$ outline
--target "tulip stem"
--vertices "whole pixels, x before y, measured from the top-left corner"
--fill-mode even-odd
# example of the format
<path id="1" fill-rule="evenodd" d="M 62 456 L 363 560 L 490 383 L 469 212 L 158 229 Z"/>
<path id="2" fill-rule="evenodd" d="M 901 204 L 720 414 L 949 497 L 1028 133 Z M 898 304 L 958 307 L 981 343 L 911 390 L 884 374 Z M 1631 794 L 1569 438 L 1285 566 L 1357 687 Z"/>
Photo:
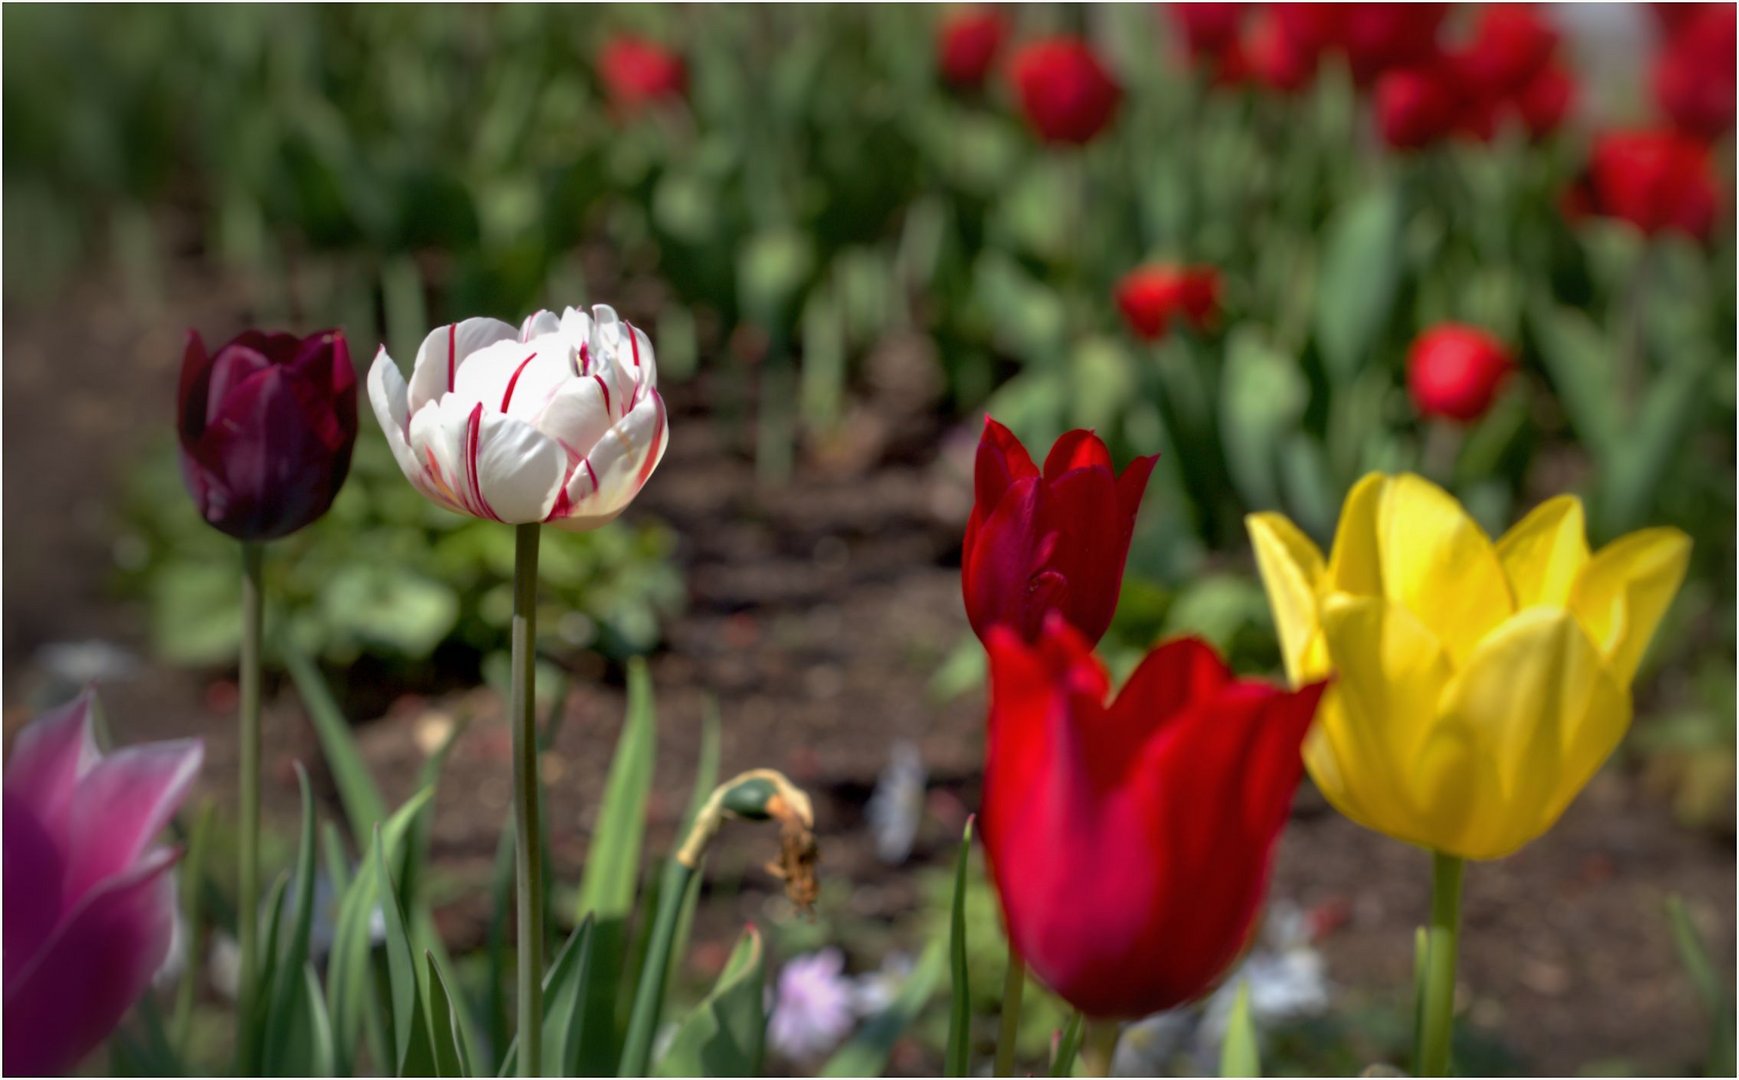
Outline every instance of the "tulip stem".
<path id="1" fill-rule="evenodd" d="M 1430 924 L 1427 933 L 1425 969 L 1419 1015 L 1418 1059 L 1416 1073 L 1420 1076 L 1447 1076 L 1450 1066 L 1456 968 L 1464 861 L 1459 857 L 1433 852 L 1433 889 Z"/>
<path id="2" fill-rule="evenodd" d="M 261 743 L 261 651 L 263 632 L 262 580 L 263 550 L 261 543 L 246 541 L 242 542 L 242 618 L 239 665 L 239 812 L 237 918 L 240 958 L 238 1005 L 240 1011 L 239 1038 L 243 1074 L 255 1070 L 251 1062 L 256 1024 L 256 983 L 258 975 L 259 856 Z"/>
<path id="3" fill-rule="evenodd" d="M 1094 1077 L 1111 1077 L 1115 1050 L 1120 1034 L 1120 1022 L 1113 1020 L 1099 1020 L 1088 1018 L 1086 1022 L 1080 1058 L 1084 1075 Z"/>
<path id="4" fill-rule="evenodd" d="M 539 523 L 517 525 L 513 612 L 511 628 L 512 676 L 509 706 L 514 762 L 516 866 L 518 1053 L 519 1076 L 540 1077 L 544 924 L 541 826 L 538 802 L 538 757 L 534 691 L 535 669 L 536 593 Z"/>
<path id="5" fill-rule="evenodd" d="M 1008 949 L 1001 1009 L 999 1037 L 996 1048 L 994 1077 L 1010 1077 L 1015 1075 L 1013 1070 L 1016 1053 L 1026 969 L 1024 962 L 1015 952 L 1011 942 Z"/>

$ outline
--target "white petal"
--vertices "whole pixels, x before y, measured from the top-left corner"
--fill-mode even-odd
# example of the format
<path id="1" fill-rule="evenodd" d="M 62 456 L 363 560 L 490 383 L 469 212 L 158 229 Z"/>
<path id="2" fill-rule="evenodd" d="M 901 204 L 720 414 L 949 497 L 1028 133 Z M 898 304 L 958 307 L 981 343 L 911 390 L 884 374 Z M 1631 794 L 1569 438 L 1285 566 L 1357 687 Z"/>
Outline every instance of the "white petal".
<path id="1" fill-rule="evenodd" d="M 539 412 L 561 380 L 571 376 L 572 369 L 564 344 L 559 338 L 544 337 L 527 344 L 515 340 L 498 342 L 471 355 L 459 371 L 453 394 L 467 404 L 481 403 L 489 413 L 520 412 L 511 407 L 525 393 L 531 400 L 523 402 L 524 419 Z"/>
<path id="2" fill-rule="evenodd" d="M 589 376 L 569 379 L 561 385 L 542 412 L 532 421 L 535 427 L 557 441 L 576 459 L 587 455 L 614 421 L 605 404 L 605 383 L 600 377 Z"/>
<path id="3" fill-rule="evenodd" d="M 436 400 L 456 385 L 458 371 L 473 353 L 497 342 L 517 340 L 518 330 L 505 322 L 490 318 L 473 318 L 432 330 L 419 347 L 409 382 L 408 409 L 415 416 L 427 402 Z"/>
<path id="4" fill-rule="evenodd" d="M 473 486 L 466 468 L 465 443 L 470 410 L 462 400 L 448 394 L 440 400 L 428 402 L 412 415 L 409 427 L 409 440 L 414 454 L 422 465 L 435 499 L 454 511 L 484 518 L 489 516 L 473 496 Z"/>
<path id="5" fill-rule="evenodd" d="M 537 337 L 559 332 L 562 319 L 555 313 L 545 309 L 541 309 L 524 320 L 521 326 L 519 338 L 522 342 L 528 342 Z"/>
<path id="6" fill-rule="evenodd" d="M 638 327 L 628 323 L 632 332 L 629 353 L 629 364 L 635 366 L 638 380 L 642 386 L 649 388 L 656 387 L 657 383 L 656 361 L 652 344 L 648 335 Z"/>
<path id="7" fill-rule="evenodd" d="M 592 320 L 587 312 L 568 306 L 563 312 L 560 322 L 560 331 L 577 353 L 584 344 L 589 351 L 592 332 Z"/>
<path id="8" fill-rule="evenodd" d="M 592 528 L 618 515 L 637 495 L 661 459 L 668 443 L 668 424 L 665 406 L 660 395 L 651 389 L 631 413 L 606 431 L 583 464 L 574 470 L 567 489 L 571 509 L 567 518 L 553 523 L 576 531 Z"/>
<path id="9" fill-rule="evenodd" d="M 382 347 L 369 370 L 368 389 L 370 402 L 395 458 L 406 478 L 420 491 L 441 502 L 439 495 L 428 482 L 426 472 L 409 442 L 408 435 L 409 422 L 406 383 L 395 363 Z"/>
<path id="10" fill-rule="evenodd" d="M 567 468 L 567 456 L 557 443 L 525 422 L 506 416 L 479 410 L 473 414 L 476 430 L 471 436 L 471 449 L 483 501 L 497 519 L 512 524 L 542 522 L 548 517 L 557 500 Z"/>

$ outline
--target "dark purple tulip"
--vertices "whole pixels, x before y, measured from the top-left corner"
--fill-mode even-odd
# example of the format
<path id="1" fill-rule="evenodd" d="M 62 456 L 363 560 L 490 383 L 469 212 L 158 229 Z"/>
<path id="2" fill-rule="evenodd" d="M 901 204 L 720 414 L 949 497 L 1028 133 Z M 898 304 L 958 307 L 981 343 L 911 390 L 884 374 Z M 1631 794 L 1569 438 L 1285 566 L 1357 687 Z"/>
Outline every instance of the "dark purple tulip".
<path id="1" fill-rule="evenodd" d="M 210 355 L 195 330 L 189 332 L 180 381 L 178 426 L 184 479 L 203 517 L 212 526 L 240 540 L 261 541 L 285 536 L 312 522 L 327 511 L 346 478 L 357 433 L 356 377 L 342 331 L 330 330 L 304 338 L 249 329 Z"/>

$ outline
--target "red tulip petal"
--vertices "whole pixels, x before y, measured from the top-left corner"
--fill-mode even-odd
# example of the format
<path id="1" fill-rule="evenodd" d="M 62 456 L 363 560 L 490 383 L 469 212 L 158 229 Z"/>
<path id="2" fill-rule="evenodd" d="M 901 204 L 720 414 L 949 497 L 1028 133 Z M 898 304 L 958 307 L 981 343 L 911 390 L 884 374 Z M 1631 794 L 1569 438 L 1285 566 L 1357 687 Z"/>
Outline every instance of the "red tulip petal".
<path id="1" fill-rule="evenodd" d="M 1055 480 L 1068 470 L 1100 466 L 1109 470 L 1113 468 L 1110 454 L 1104 443 L 1091 430 L 1077 429 L 1063 434 L 1054 444 L 1046 459 L 1043 472 L 1046 480 Z"/>
<path id="2" fill-rule="evenodd" d="M 199 740 L 179 740 L 126 747 L 101 761 L 80 781 L 71 813 L 67 845 L 64 904 L 76 904 L 87 891 L 133 864 L 178 808 L 196 776 L 204 753 Z"/>

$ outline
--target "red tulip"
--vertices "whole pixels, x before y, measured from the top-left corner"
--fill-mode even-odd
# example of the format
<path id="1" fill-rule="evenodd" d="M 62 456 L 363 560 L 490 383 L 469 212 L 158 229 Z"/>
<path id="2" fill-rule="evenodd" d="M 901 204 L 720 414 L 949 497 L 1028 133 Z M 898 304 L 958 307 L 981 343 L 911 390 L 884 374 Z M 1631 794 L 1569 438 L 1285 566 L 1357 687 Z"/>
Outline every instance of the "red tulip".
<path id="1" fill-rule="evenodd" d="M 1564 68 L 1555 63 L 1550 63 L 1536 74 L 1515 96 L 1514 105 L 1516 113 L 1531 136 L 1537 139 L 1550 134 L 1561 125 L 1574 106 L 1578 90 L 1577 82 Z"/>
<path id="2" fill-rule="evenodd" d="M 1043 140 L 1056 143 L 1086 144 L 1111 121 L 1123 93 L 1084 40 L 1059 36 L 1024 46 L 1013 59 L 1012 74 L 1019 101 L 1028 123 Z"/>
<path id="3" fill-rule="evenodd" d="M 1054 615 L 1031 646 L 1001 626 L 989 637 L 990 701 L 982 819 L 985 847 L 1012 948 L 1047 986 L 1091 1018 L 1136 1018 L 1199 998 L 1227 971 L 1249 939 L 1268 881 L 1275 842 L 1287 819 L 1302 769 L 1301 746 L 1325 684 L 1292 691 L 1236 678 L 1207 644 L 1189 638 L 1164 643 L 1148 655 L 1107 708 L 1108 676 L 1079 634 Z"/>
<path id="4" fill-rule="evenodd" d="M 1008 25 L 1001 12 L 993 8 L 966 8 L 954 12 L 943 21 L 938 32 L 938 64 L 946 81 L 957 86 L 977 86 L 982 84 L 1000 52 L 1008 32 Z"/>
<path id="5" fill-rule="evenodd" d="M 1219 275 L 1212 267 L 1189 268 L 1164 265 L 1139 267 L 1125 275 L 1116 289 L 1116 301 L 1133 334 L 1145 340 L 1156 340 L 1166 336 L 1173 316 L 1181 315 L 1198 330 L 1209 324 L 1217 310 L 1219 293 Z"/>
<path id="6" fill-rule="evenodd" d="M 1305 87 L 1316 73 L 1317 51 L 1289 33 L 1281 19 L 1270 9 L 1262 9 L 1250 21 L 1238 50 L 1245 78 L 1269 89 L 1281 92 L 1292 92 Z"/>
<path id="7" fill-rule="evenodd" d="M 1732 4 L 1690 6 L 1695 9 L 1675 30 L 1654 61 L 1652 79 L 1654 92 L 1661 110 L 1679 130 L 1707 139 L 1716 139 L 1734 127 L 1736 102 L 1736 10 Z"/>
<path id="8" fill-rule="evenodd" d="M 620 36 L 607 41 L 600 54 L 598 64 L 599 75 L 612 101 L 622 112 L 631 114 L 653 104 L 682 98 L 686 91 L 687 80 L 685 64 L 680 56 L 656 42 L 630 36 Z"/>
<path id="9" fill-rule="evenodd" d="M 104 755 L 97 749 L 91 726 L 92 695 L 88 694 L 43 715 L 19 732 L 4 770 L 3 867 L 8 884 L 4 906 L 4 1071 L 11 1075 L 66 1075 L 118 1025 L 127 1011 L 145 992 L 170 951 L 176 913 L 174 867 L 179 852 L 152 843 L 184 799 L 199 770 L 203 745 L 197 740 L 139 744 Z"/>
<path id="10" fill-rule="evenodd" d="M 1338 43 L 1345 53 L 1356 81 L 1368 86 L 1384 72 L 1422 63 L 1435 53 L 1437 32 L 1448 9 L 1448 3 L 1360 3 L 1347 5 L 1340 9 L 1342 18 Z"/>
<path id="11" fill-rule="evenodd" d="M 1455 130 L 1462 118 L 1462 101 L 1440 71 L 1424 68 L 1388 71 L 1376 82 L 1374 103 L 1379 133 L 1386 144 L 1397 149 L 1415 149 L 1429 145 L 1445 137 Z"/>
<path id="12" fill-rule="evenodd" d="M 1058 611 L 1076 630 L 1095 643 L 1109 626 L 1117 601 L 1135 521 L 1156 456 L 1138 457 L 1119 476 L 1114 474 L 1107 446 L 1090 431 L 1074 430 L 1057 439 L 1046 460 L 1042 474 L 1018 439 L 1002 425 L 987 416 L 975 464 L 975 499 L 962 548 L 962 584 L 965 607 L 974 632 L 984 641 L 991 627 L 1004 624 L 1029 641 L 1037 638 L 1047 612 Z"/>
<path id="13" fill-rule="evenodd" d="M 1442 324 L 1428 330 L 1415 341 L 1408 356 L 1408 388 L 1416 409 L 1421 415 L 1441 417 L 1465 423 L 1477 420 L 1487 412 L 1509 375 L 1513 365 L 1502 345 L 1494 337 L 1473 327 L 1457 324 Z"/>
<path id="14" fill-rule="evenodd" d="M 1245 12 L 1245 5 L 1241 3 L 1172 3 L 1169 8 L 1170 14 L 1182 34 L 1190 57 L 1195 60 L 1219 60 L 1237 45 L 1240 26 Z"/>
<path id="15" fill-rule="evenodd" d="M 1595 139 L 1582 196 L 1589 211 L 1626 220 L 1649 235 L 1676 228 L 1698 238 L 1705 237 L 1712 227 L 1716 210 L 1716 193 L 1706 147 L 1694 139 L 1669 131 L 1624 131 L 1607 133 Z"/>
<path id="16" fill-rule="evenodd" d="M 326 512 L 346 478 L 357 432 L 356 379 L 343 333 L 334 329 L 305 337 L 248 330 L 210 355 L 196 332 L 189 331 L 180 378 L 178 420 L 183 478 L 206 522 L 240 540 L 276 539 L 302 528 Z"/>
<path id="17" fill-rule="evenodd" d="M 1523 4 L 1493 4 L 1481 6 L 1473 37 L 1460 56 L 1460 62 L 1470 83 L 1493 95 L 1506 96 L 1520 91 L 1551 62 L 1558 43 L 1558 33 L 1531 6 Z"/>

